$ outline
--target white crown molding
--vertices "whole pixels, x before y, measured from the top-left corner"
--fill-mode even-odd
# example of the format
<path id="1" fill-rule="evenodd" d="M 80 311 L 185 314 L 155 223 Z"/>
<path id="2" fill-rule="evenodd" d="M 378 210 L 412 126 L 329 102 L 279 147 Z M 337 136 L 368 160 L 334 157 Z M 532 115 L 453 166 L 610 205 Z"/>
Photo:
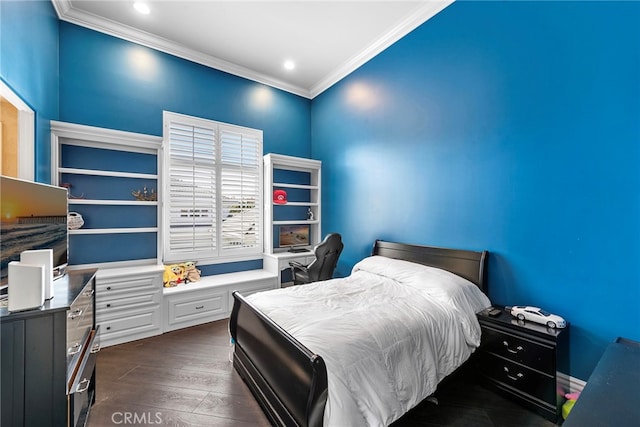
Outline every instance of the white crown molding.
<path id="1" fill-rule="evenodd" d="M 405 20 L 374 42 L 359 54 L 354 56 L 333 72 L 328 75 L 309 89 L 297 86 L 247 68 L 189 48 L 180 44 L 135 28 L 82 11 L 74 8 L 69 0 L 52 0 L 55 9 L 59 19 L 135 43 L 222 71 L 298 95 L 307 98 L 312 99 L 352 72 L 429 19 L 451 4 L 455 0 L 435 1 L 428 1 Z"/>
<path id="2" fill-rule="evenodd" d="M 209 55 L 204 54 L 180 44 L 135 28 L 89 13 L 73 8 L 69 0 L 52 0 L 59 19 L 71 23 L 119 38 L 138 44 L 225 72 L 292 93 L 306 98 L 310 97 L 309 91 L 305 89 L 257 72 L 252 70 Z"/>
<path id="3" fill-rule="evenodd" d="M 311 100 L 376 56 L 394 43 L 437 14 L 456 0 L 447 0 L 445 1 L 428 1 L 390 31 L 385 34 L 360 53 L 351 58 L 340 67 L 313 86 L 309 89 Z"/>

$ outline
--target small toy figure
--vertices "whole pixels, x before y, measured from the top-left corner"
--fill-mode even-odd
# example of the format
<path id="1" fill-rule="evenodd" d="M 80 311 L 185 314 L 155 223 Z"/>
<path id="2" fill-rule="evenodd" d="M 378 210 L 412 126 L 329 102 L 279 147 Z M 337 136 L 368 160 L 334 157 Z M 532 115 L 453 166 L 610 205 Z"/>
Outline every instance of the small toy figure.
<path id="1" fill-rule="evenodd" d="M 200 280 L 201 270 L 197 269 L 196 267 L 196 263 L 191 261 L 189 262 L 184 263 L 185 275 L 185 282 L 188 283 L 198 281 Z"/>
<path id="2" fill-rule="evenodd" d="M 174 264 L 165 266 L 163 277 L 163 287 L 174 287 L 181 283 L 185 283 L 185 268 L 183 264 Z"/>
<path id="3" fill-rule="evenodd" d="M 308 220 L 313 221 L 314 219 L 314 214 L 311 208 L 309 208 L 307 213 L 308 219 Z"/>

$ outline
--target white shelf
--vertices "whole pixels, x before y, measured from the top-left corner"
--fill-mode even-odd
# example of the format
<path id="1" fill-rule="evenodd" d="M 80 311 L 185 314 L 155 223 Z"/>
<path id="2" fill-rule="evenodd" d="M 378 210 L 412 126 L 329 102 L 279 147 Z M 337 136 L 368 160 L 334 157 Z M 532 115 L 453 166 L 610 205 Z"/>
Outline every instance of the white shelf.
<path id="1" fill-rule="evenodd" d="M 277 188 L 290 188 L 301 189 L 318 190 L 320 186 L 314 185 L 295 184 L 287 183 L 273 183 L 272 187 Z M 274 168 L 277 169 L 281 169 L 279 168 Z"/>
<path id="2" fill-rule="evenodd" d="M 319 224 L 319 220 L 286 220 L 284 221 L 273 221 L 273 225 L 290 225 L 309 224 Z M 315 243 L 311 243 L 309 244 L 313 244 Z"/>
<path id="3" fill-rule="evenodd" d="M 71 206 L 71 204 L 78 205 L 106 205 L 129 206 L 155 206 L 159 205 L 157 201 L 149 201 L 127 200 L 108 200 L 86 199 L 69 199 L 68 201 Z"/>
<path id="4" fill-rule="evenodd" d="M 82 229 L 69 230 L 69 234 L 82 234 L 86 235 L 105 234 L 119 234 L 142 233 L 150 233 L 158 231 L 158 227 L 142 227 L 138 228 L 111 228 L 89 229 Z"/>
<path id="5" fill-rule="evenodd" d="M 111 177 L 131 178 L 140 179 L 157 179 L 159 175 L 155 174 L 148 174 L 127 172 L 123 172 L 100 170 L 83 169 L 73 168 L 60 167 L 57 172 L 62 173 L 82 175 L 102 176 Z"/>
<path id="6" fill-rule="evenodd" d="M 274 206 L 310 206 L 308 207 L 315 206 L 319 206 L 319 203 L 317 202 L 288 202 L 284 204 L 277 204 Z"/>

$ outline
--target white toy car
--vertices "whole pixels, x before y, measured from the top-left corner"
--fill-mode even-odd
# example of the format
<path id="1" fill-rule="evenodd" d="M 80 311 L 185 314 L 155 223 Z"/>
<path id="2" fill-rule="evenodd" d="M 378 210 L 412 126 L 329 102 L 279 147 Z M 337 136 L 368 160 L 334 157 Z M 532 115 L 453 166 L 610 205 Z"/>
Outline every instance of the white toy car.
<path id="1" fill-rule="evenodd" d="M 514 306 L 512 307 L 505 307 L 505 310 L 520 320 L 526 320 L 538 323 L 543 324 L 550 328 L 566 328 L 566 321 L 561 317 L 557 315 L 549 313 L 537 307 L 529 306 Z"/>

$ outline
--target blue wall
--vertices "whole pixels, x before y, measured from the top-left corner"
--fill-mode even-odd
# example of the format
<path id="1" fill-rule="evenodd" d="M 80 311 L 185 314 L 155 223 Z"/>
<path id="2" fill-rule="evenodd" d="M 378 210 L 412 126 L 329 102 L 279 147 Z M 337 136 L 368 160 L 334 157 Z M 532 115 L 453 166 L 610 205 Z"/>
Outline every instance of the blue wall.
<path id="1" fill-rule="evenodd" d="M 166 110 L 263 130 L 264 151 L 307 157 L 310 153 L 310 100 L 113 37 L 65 22 L 60 22 L 60 117 L 61 121 L 162 136 L 162 111 Z M 114 255 L 131 259 L 149 257 L 149 251 L 141 251 L 153 241 L 130 244 L 138 251 L 130 256 L 131 248 L 123 256 L 119 238 L 110 242 L 103 239 L 99 253 L 92 254 L 90 250 L 96 240 L 73 238 L 70 253 L 72 260 L 79 260 L 74 253 L 89 257 L 103 257 L 93 261 L 117 260 Z M 261 260 L 245 262 L 199 266 L 205 275 L 248 269 L 262 268 Z M 84 259 L 80 263 L 91 261 Z"/>
<path id="2" fill-rule="evenodd" d="M 60 22 L 60 117 L 61 121 L 162 136 L 162 111 L 165 110 L 263 130 L 264 151 L 306 157 L 310 156 L 310 100 L 119 39 L 65 22 Z"/>
<path id="3" fill-rule="evenodd" d="M 59 97 L 58 84 L 58 18 L 50 1 L 26 1 L 0 1 L 0 77 L 35 113 L 36 126 L 35 133 L 36 142 L 35 157 L 35 180 L 50 183 L 50 135 L 49 131 L 50 120 L 58 120 L 58 101 Z"/>
<path id="4" fill-rule="evenodd" d="M 571 321 L 571 375 L 586 380 L 608 342 L 621 335 L 640 340 L 640 76 L 640 2 L 456 2 L 316 99 L 312 103 L 312 156 L 323 161 L 323 232 L 341 231 L 346 244 L 338 270 L 345 276 L 355 261 L 367 254 L 374 238 L 441 246 L 490 251 L 489 274 L 490 297 L 494 303 L 539 305 Z"/>

